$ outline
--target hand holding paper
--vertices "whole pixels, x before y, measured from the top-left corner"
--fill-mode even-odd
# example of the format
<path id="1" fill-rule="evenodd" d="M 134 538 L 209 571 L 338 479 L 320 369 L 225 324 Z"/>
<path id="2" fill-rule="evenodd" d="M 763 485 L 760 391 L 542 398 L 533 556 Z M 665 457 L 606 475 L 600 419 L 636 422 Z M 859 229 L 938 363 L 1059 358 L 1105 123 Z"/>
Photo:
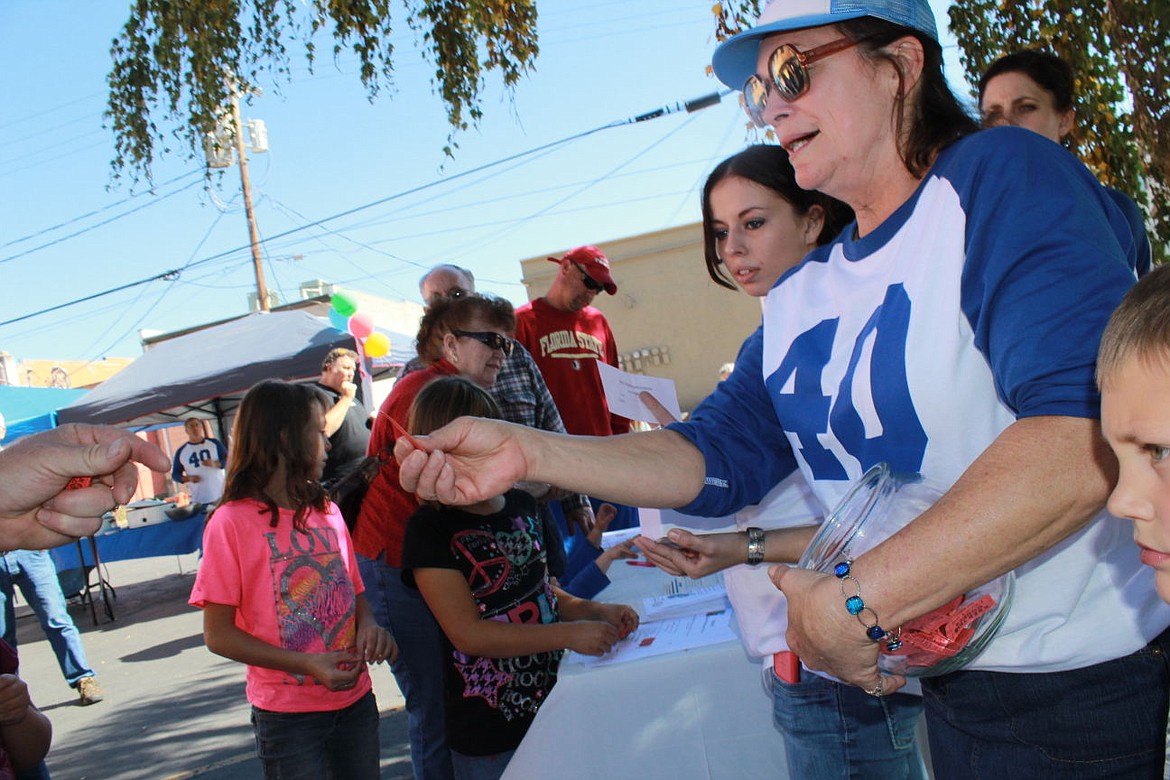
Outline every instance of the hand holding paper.
<path id="1" fill-rule="evenodd" d="M 674 382 L 670 379 L 629 373 L 621 371 L 599 360 L 598 368 L 609 408 L 612 413 L 631 419 L 662 424 L 659 414 L 641 399 L 642 392 L 650 393 L 657 402 L 657 406 L 671 416 L 671 421 L 681 419 L 681 411 Z"/>

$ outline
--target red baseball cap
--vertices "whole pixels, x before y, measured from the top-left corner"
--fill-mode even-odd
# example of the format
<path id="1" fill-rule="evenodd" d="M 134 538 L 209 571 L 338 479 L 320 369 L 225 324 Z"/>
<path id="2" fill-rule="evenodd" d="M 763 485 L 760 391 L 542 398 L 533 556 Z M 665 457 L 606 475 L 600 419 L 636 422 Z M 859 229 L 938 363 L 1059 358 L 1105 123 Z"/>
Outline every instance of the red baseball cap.
<path id="1" fill-rule="evenodd" d="M 547 257 L 549 261 L 559 263 L 566 259 L 581 266 L 590 278 L 602 285 L 606 292 L 610 295 L 616 294 L 617 286 L 611 274 L 609 261 L 602 251 L 594 246 L 581 246 L 571 250 L 561 258 Z"/>

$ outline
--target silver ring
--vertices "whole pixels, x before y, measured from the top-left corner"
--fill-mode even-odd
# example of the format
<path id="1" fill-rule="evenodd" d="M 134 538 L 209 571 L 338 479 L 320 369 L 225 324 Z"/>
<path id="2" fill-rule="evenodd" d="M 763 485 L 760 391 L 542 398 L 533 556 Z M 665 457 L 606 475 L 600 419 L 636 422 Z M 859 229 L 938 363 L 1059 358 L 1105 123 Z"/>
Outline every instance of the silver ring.
<path id="1" fill-rule="evenodd" d="M 875 686 L 871 689 L 865 689 L 866 693 L 877 698 L 881 698 L 884 694 L 884 678 L 880 677 L 879 678 Z"/>

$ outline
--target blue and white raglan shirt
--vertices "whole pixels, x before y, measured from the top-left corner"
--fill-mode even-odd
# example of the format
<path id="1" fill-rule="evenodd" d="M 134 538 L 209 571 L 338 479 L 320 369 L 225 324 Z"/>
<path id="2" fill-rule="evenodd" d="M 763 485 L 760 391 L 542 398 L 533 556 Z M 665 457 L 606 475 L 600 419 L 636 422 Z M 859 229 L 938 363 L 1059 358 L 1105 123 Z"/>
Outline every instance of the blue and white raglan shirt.
<path id="1" fill-rule="evenodd" d="M 1017 418 L 1052 415 L 1097 418 L 1100 408 L 1093 377 L 1098 341 L 1109 315 L 1135 279 L 1132 231 L 1110 197 L 1081 163 L 1051 141 L 1019 128 L 1000 128 L 972 135 L 944 150 L 913 196 L 870 235 L 854 239 L 852 227 L 781 277 L 766 300 L 762 327 L 743 345 L 733 374 L 683 423 L 670 426 L 702 450 L 706 464 L 706 485 L 682 512 L 721 516 L 760 499 L 778 480 L 799 467 L 825 509 L 834 507 L 857 478 L 879 461 L 948 486 Z M 1102 513 L 1096 520 L 1040 557 L 1018 568 L 1014 600 L 998 636 L 969 668 L 1038 672 L 1078 668 L 1134 652 L 1170 624 L 1170 611 L 1153 589 L 1152 571 L 1140 565 L 1130 525 Z"/>
<path id="2" fill-rule="evenodd" d="M 217 502 L 222 496 L 225 488 L 227 451 L 223 443 L 213 437 L 206 437 L 199 443 L 186 442 L 175 451 L 172 464 L 172 479 L 177 483 L 181 483 L 185 475 L 199 477 L 199 481 L 188 484 L 191 501 L 198 504 L 208 504 Z M 203 460 L 217 461 L 223 465 L 219 467 L 203 466 Z"/>

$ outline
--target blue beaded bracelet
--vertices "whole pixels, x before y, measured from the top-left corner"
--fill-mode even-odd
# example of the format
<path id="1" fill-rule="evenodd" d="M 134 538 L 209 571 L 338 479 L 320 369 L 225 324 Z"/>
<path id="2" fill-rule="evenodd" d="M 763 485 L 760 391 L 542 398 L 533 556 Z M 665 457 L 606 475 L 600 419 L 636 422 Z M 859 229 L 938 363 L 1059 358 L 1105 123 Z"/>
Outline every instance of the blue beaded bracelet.
<path id="1" fill-rule="evenodd" d="M 866 605 L 861 596 L 861 589 L 859 581 L 851 575 L 852 560 L 846 560 L 835 565 L 833 571 L 835 576 L 839 579 L 841 595 L 845 598 L 845 607 L 850 614 L 856 617 L 865 630 L 868 638 L 875 642 L 885 639 L 887 651 L 892 652 L 902 647 L 902 642 L 900 638 L 901 631 L 900 627 L 893 632 L 888 632 L 880 626 L 876 612 Z M 846 589 L 846 582 L 853 582 L 854 592 L 851 596 Z M 867 623 L 868 619 L 865 613 L 872 617 L 872 621 Z"/>

